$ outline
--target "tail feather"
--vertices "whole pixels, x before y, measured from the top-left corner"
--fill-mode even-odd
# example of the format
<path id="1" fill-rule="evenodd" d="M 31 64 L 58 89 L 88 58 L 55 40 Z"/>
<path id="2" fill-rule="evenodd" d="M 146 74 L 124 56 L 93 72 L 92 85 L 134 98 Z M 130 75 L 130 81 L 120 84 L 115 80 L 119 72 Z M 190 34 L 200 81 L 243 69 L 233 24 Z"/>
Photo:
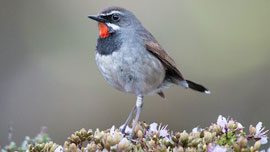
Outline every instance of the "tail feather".
<path id="1" fill-rule="evenodd" d="M 189 88 L 193 89 L 193 90 L 208 94 L 212 93 L 208 90 L 208 89 L 201 85 L 196 83 L 189 80 L 186 80 L 187 83 Z"/>

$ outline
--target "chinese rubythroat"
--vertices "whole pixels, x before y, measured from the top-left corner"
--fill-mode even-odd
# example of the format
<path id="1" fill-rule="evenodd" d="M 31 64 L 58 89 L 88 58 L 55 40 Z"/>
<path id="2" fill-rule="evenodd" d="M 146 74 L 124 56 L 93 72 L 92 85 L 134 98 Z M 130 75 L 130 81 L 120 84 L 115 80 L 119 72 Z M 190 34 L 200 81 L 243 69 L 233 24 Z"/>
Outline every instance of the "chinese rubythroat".
<path id="1" fill-rule="evenodd" d="M 96 63 L 102 75 L 109 84 L 118 90 L 134 94 L 137 98 L 136 103 L 129 115 L 121 132 L 125 132 L 126 127 L 130 122 L 134 113 L 136 113 L 132 129 L 132 134 L 138 121 L 143 105 L 143 96 L 151 94 L 157 94 L 164 98 L 163 90 L 173 85 L 176 85 L 185 88 L 189 88 L 203 93 L 210 94 L 210 91 L 203 86 L 189 80 L 186 80 L 177 68 L 174 60 L 170 57 L 153 36 L 141 23 L 132 12 L 120 7 L 109 7 L 100 12 L 98 15 L 92 15 L 88 17 L 98 22 L 99 34 L 96 49 Z"/>

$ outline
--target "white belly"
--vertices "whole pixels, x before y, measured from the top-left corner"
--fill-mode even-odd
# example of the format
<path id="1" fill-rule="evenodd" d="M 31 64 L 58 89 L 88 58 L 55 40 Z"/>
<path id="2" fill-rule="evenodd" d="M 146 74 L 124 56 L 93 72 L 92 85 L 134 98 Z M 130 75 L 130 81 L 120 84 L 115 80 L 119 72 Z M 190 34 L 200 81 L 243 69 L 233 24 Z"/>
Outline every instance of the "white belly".
<path id="1" fill-rule="evenodd" d="M 142 52 L 142 53 L 132 51 L 135 53 L 124 51 L 118 51 L 113 53 L 110 55 L 104 55 L 96 54 L 96 62 L 99 69 L 102 74 L 107 82 L 114 87 L 120 91 L 133 93 L 137 95 L 146 95 L 155 92 L 160 85 L 163 81 L 165 76 L 165 72 L 164 68 L 162 64 L 159 60 L 149 53 Z"/>

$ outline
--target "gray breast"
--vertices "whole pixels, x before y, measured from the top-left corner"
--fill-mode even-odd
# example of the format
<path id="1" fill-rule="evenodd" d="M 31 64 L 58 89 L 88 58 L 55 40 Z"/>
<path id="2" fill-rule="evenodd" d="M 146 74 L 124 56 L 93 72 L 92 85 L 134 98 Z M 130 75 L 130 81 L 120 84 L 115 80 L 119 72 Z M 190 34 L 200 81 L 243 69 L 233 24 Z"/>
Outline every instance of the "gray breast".
<path id="1" fill-rule="evenodd" d="M 164 79 L 165 75 L 165 71 L 163 66 L 161 62 L 155 57 L 143 48 L 133 47 L 129 47 L 122 45 L 121 49 L 117 51 L 112 52 L 112 54 L 108 55 L 104 55 L 97 53 L 96 56 L 96 62 L 99 69 L 102 74 L 107 82 L 114 87 L 119 90 L 125 92 L 129 92 L 137 95 L 139 94 L 146 95 L 155 91 L 160 86 Z M 137 48 L 136 50 L 133 48 Z"/>

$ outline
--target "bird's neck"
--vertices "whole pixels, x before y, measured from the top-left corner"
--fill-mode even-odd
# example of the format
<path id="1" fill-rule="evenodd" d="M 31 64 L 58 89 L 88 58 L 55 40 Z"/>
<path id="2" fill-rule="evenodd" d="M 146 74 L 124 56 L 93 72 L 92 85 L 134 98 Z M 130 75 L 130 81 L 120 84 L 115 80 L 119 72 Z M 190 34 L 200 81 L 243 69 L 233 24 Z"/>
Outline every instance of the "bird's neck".
<path id="1" fill-rule="evenodd" d="M 122 39 L 121 41 L 120 34 L 118 33 L 111 33 L 108 37 L 104 38 L 99 37 L 97 41 L 97 44 L 96 49 L 97 53 L 98 53 L 102 55 L 109 55 L 113 53 L 114 52 L 119 50 L 122 44 Z"/>

